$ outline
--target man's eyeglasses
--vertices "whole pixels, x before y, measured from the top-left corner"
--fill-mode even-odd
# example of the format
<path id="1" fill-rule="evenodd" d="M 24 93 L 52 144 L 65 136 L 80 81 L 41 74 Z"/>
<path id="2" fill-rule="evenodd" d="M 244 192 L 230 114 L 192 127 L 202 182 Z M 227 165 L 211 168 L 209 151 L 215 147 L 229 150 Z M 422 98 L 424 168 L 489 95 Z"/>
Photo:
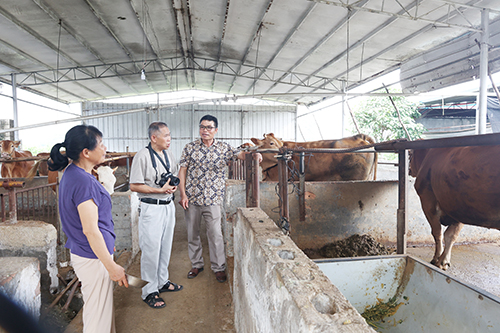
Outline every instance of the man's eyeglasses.
<path id="1" fill-rule="evenodd" d="M 211 131 L 216 128 L 211 126 L 205 126 L 201 125 L 199 126 L 200 130 L 205 131 L 203 130 Z"/>

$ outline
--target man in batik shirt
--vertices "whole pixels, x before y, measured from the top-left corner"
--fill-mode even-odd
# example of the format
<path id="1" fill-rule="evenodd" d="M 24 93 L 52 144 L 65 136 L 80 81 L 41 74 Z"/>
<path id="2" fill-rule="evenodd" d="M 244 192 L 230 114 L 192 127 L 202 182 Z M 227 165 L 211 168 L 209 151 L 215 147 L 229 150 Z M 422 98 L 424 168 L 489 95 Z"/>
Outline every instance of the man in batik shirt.
<path id="1" fill-rule="evenodd" d="M 202 217 L 206 225 L 210 256 L 211 268 L 219 282 L 225 282 L 227 278 L 225 273 L 226 263 L 224 244 L 221 227 L 221 205 L 224 197 L 227 162 L 235 158 L 244 159 L 246 153 L 238 150 L 226 143 L 215 139 L 215 135 L 218 130 L 218 119 L 210 115 L 206 115 L 201 118 L 199 127 L 200 139 L 187 144 L 184 148 L 181 157 L 179 175 L 180 204 L 185 210 L 185 219 L 187 227 L 188 241 L 188 253 L 191 261 L 192 267 L 188 274 L 189 279 L 195 278 L 204 268 L 204 261 L 202 255 L 202 247 L 200 235 L 200 226 Z M 262 156 L 258 154 L 259 164 L 262 160 Z"/>

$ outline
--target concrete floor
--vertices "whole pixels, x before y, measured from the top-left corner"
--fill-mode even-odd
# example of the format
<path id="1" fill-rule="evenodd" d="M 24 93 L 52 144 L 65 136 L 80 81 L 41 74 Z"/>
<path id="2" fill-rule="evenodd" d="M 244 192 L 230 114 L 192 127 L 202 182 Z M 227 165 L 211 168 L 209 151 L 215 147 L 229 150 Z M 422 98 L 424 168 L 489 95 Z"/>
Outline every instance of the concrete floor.
<path id="1" fill-rule="evenodd" d="M 217 282 L 214 274 L 210 269 L 210 263 L 205 228 L 202 229 L 203 254 L 205 262 L 205 270 L 193 279 L 187 279 L 187 274 L 191 267 L 187 251 L 187 237 L 183 209 L 176 203 L 176 211 L 177 215 L 171 261 L 169 267 L 171 281 L 183 285 L 185 289 L 174 293 L 162 293 L 161 297 L 165 300 L 166 307 L 161 309 L 153 309 L 141 300 L 141 290 L 137 288 L 116 287 L 114 293 L 116 329 L 118 333 L 163 332 L 186 332 L 195 333 L 218 332 L 235 332 L 233 323 L 234 315 L 230 288 L 232 273 L 228 274 L 229 280 L 225 283 Z M 81 333 L 83 329 L 81 311 L 67 328 L 65 333 Z M 140 255 L 133 262 L 127 269 L 127 273 L 140 277 Z M 228 261 L 228 271 L 232 269 L 232 261 Z"/>
<path id="2" fill-rule="evenodd" d="M 493 243 L 455 245 L 452 250 L 451 263 L 451 267 L 445 272 L 470 285 L 484 290 L 500 298 L 500 241 Z M 434 254 L 434 246 L 426 247 L 411 247 L 407 249 L 407 254 L 417 257 L 426 262 L 430 262 Z"/>
<path id="3" fill-rule="evenodd" d="M 187 239 L 182 208 L 177 203 L 177 219 L 170 267 L 171 281 L 184 285 L 184 290 L 174 293 L 162 293 L 167 305 L 164 309 L 151 309 L 140 299 L 140 289 L 116 287 L 115 292 L 116 322 L 117 332 L 124 333 L 157 331 L 166 332 L 234 332 L 234 316 L 232 300 L 230 289 L 231 279 L 224 283 L 218 283 L 209 268 L 210 264 L 205 230 L 201 231 L 204 249 L 205 269 L 196 279 L 187 279 L 186 275 L 191 266 L 187 254 Z M 455 245 L 452 252 L 452 264 L 447 273 L 470 285 L 484 290 L 500 298 L 500 241 L 493 243 Z M 411 247 L 406 250 L 408 254 L 419 258 L 429 263 L 434 253 L 434 246 L 425 247 Z M 65 333 L 82 333 L 81 312 L 70 325 Z M 140 276 L 140 260 L 137 258 L 127 270 L 131 275 Z M 229 261 L 229 277 L 231 277 L 233 264 Z"/>

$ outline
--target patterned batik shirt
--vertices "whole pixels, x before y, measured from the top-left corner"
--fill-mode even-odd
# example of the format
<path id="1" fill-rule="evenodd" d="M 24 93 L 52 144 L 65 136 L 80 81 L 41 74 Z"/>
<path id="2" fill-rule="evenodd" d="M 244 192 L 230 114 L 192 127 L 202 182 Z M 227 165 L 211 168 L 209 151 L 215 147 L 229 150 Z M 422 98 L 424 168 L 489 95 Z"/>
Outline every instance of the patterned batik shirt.
<path id="1" fill-rule="evenodd" d="M 187 144 L 184 148 L 179 163 L 179 167 L 187 167 L 186 184 L 186 193 L 190 203 L 201 206 L 208 206 L 220 204 L 222 203 L 225 191 L 225 185 L 227 162 L 233 159 L 240 152 L 228 144 L 214 139 L 214 143 L 208 148 L 200 139 Z"/>

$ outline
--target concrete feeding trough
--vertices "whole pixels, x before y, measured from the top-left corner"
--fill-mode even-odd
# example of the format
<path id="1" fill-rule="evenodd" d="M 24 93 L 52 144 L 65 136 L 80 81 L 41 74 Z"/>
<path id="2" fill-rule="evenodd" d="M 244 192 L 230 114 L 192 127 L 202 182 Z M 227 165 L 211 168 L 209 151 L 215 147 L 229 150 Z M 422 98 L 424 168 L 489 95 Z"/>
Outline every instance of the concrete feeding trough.
<path id="1" fill-rule="evenodd" d="M 378 332 L 500 332 L 500 298 L 478 288 L 471 286 L 416 258 L 405 255 L 390 256 L 368 257 L 315 260 L 317 265 L 350 302 L 359 313 L 364 313 L 366 309 L 391 301 L 394 306 L 395 313 L 386 317 L 374 323 Z"/>

